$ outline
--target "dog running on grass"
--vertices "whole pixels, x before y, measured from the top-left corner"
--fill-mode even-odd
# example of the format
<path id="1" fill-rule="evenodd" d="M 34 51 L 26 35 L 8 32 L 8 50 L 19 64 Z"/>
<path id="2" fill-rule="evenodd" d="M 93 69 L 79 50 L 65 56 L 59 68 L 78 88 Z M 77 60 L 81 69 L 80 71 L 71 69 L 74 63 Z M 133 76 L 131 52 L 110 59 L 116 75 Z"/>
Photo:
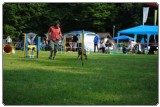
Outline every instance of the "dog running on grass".
<path id="1" fill-rule="evenodd" d="M 82 60 L 82 49 L 79 49 L 78 51 L 78 55 L 77 59 L 78 59 L 80 55 L 81 59 Z M 85 48 L 84 50 L 84 54 L 83 55 L 84 55 L 86 60 L 87 60 L 87 56 Z"/>

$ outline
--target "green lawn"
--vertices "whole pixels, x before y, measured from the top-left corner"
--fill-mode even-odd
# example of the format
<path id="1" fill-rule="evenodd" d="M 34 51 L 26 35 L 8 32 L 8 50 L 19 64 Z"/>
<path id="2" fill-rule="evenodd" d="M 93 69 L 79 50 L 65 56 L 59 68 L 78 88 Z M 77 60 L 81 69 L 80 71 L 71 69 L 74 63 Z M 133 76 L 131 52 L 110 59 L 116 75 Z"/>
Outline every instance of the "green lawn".
<path id="1" fill-rule="evenodd" d="M 77 53 L 73 52 L 69 52 L 65 54 L 58 54 L 56 60 L 48 60 L 49 52 L 41 51 L 38 59 L 23 58 L 23 51 L 16 51 L 16 54 L 3 54 L 3 103 L 6 105 L 156 105 L 158 102 L 158 56 L 156 55 L 111 55 L 99 53 L 93 53 L 88 56 L 88 60 L 84 62 L 84 66 L 82 67 L 81 60 L 75 60 Z"/>

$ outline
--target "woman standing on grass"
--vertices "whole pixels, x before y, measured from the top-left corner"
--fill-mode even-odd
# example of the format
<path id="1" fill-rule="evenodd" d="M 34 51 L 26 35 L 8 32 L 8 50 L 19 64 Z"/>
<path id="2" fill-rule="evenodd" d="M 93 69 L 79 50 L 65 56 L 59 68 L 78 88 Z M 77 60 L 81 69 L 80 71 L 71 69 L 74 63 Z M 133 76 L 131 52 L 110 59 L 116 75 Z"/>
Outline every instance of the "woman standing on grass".
<path id="1" fill-rule="evenodd" d="M 58 21 L 56 21 L 54 25 L 50 26 L 49 30 L 48 31 L 49 36 L 50 40 L 50 46 L 51 50 L 50 48 L 50 54 L 49 59 L 54 59 L 55 61 L 56 57 L 57 50 L 59 46 L 59 40 L 60 40 L 62 35 L 60 26 L 60 22 Z M 54 52 L 54 57 L 53 54 L 53 50 Z"/>

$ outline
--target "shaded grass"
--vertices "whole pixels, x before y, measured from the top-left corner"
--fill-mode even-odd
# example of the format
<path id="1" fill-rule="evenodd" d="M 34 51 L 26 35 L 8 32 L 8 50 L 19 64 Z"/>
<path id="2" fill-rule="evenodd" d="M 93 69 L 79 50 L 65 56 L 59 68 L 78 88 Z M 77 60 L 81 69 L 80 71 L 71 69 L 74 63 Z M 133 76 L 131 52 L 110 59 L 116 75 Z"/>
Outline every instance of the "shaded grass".
<path id="1" fill-rule="evenodd" d="M 3 103 L 7 105 L 156 105 L 158 102 L 158 56 L 154 55 L 111 55 L 96 53 L 94 53 L 88 56 L 88 60 L 84 62 L 83 68 L 80 60 L 75 60 L 77 53 L 72 52 L 65 54 L 58 54 L 57 60 L 49 60 L 48 58 L 49 52 L 41 51 L 38 59 L 23 58 L 23 55 L 21 51 L 16 51 L 16 54 L 10 55 L 3 54 Z"/>

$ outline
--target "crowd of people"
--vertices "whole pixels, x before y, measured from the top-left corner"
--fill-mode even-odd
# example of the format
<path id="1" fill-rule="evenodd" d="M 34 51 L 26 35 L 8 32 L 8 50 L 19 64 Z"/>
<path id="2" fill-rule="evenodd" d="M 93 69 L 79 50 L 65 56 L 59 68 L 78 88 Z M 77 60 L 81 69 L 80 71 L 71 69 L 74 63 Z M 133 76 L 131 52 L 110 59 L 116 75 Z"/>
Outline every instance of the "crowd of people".
<path id="1" fill-rule="evenodd" d="M 115 42 L 111 38 L 107 38 L 107 41 L 106 42 L 104 38 L 100 39 L 100 37 L 98 35 L 95 36 L 95 38 L 94 38 L 94 54 L 97 50 L 98 52 L 102 52 L 102 53 L 110 53 L 110 51 L 112 51 L 115 48 Z M 100 44 L 99 43 L 100 43 Z M 99 45 L 99 46 L 98 46 Z"/>
<path id="2" fill-rule="evenodd" d="M 68 35 L 69 38 L 66 39 L 66 46 L 68 47 L 67 50 L 68 51 L 77 51 L 78 48 L 80 44 L 78 41 L 79 41 L 79 37 L 78 36 L 80 35 L 77 34 L 75 35 Z"/>
<path id="3" fill-rule="evenodd" d="M 58 21 L 57 21 L 52 25 L 51 25 L 46 36 L 42 39 L 41 46 L 41 50 L 50 50 L 49 60 L 50 59 L 56 59 L 56 54 L 58 49 L 61 48 L 62 50 L 62 34 L 60 26 L 60 22 Z M 114 40 L 113 41 L 111 37 L 108 37 L 106 41 L 104 38 L 99 38 L 98 34 L 95 33 L 95 36 L 93 41 L 94 43 L 94 53 L 96 52 L 107 53 L 111 53 L 111 51 L 117 48 L 117 46 Z M 120 43 L 120 45 L 119 49 L 125 54 L 129 52 L 137 51 L 135 50 L 141 51 L 141 44 L 136 43 L 136 42 L 129 40 L 128 43 L 123 43 L 125 42 Z M 80 45 L 79 39 L 80 39 L 78 34 L 76 35 L 72 35 L 68 42 L 67 40 L 65 45 L 70 47 L 68 49 L 71 51 L 77 51 L 81 44 Z M 5 40 L 7 41 L 4 41 L 8 44 L 11 44 L 12 42 L 12 40 L 10 36 L 8 36 Z M 30 39 L 29 37 L 29 44 L 33 44 L 34 42 L 35 37 L 31 37 Z"/>
<path id="4" fill-rule="evenodd" d="M 46 35 L 42 40 L 40 48 L 42 50 L 48 51 L 48 50 L 52 51 L 50 53 L 50 59 L 53 55 L 55 59 L 56 56 L 56 52 L 57 52 L 56 50 L 60 48 L 62 48 L 62 38 L 58 36 L 54 38 L 50 36 L 48 36 Z M 105 38 L 101 38 L 97 35 L 99 34 L 95 34 L 94 41 L 93 39 L 94 45 L 94 52 L 108 53 L 109 53 L 113 50 L 117 48 L 116 45 L 115 41 L 111 38 L 107 38 L 107 40 L 103 39 Z M 120 47 L 123 53 L 125 54 L 129 52 L 139 53 L 138 52 L 139 51 L 140 53 L 142 47 L 141 44 L 139 44 L 133 41 L 129 40 L 128 43 L 124 42 L 121 42 L 119 47 Z M 80 44 L 78 41 L 79 37 L 78 36 L 80 35 L 72 35 L 68 42 L 67 42 L 66 46 L 68 46 L 69 47 L 67 51 L 77 51 L 78 48 Z M 7 37 L 4 42 L 8 44 L 11 44 L 12 42 L 12 40 L 10 36 L 7 36 Z M 54 31 L 50 31 L 57 28 L 55 27 L 53 28 L 51 27 L 48 32 L 48 34 L 52 34 L 50 33 Z M 50 41 L 49 38 L 52 38 Z M 60 30 L 59 33 L 60 34 L 61 34 Z M 54 56 L 53 54 L 54 51 Z M 57 26 L 59 26 L 58 24 Z M 135 52 L 136 50 L 137 52 Z M 31 39 L 32 41 L 32 38 Z"/>
<path id="5" fill-rule="evenodd" d="M 116 44 L 114 40 L 111 39 L 113 38 L 107 38 L 106 42 L 104 38 L 101 39 L 97 36 L 95 36 L 94 41 L 94 52 L 98 51 L 96 52 L 107 53 L 111 53 L 111 51 L 114 51 L 119 50 L 125 54 L 130 53 L 145 53 L 145 50 L 147 50 L 147 47 L 146 46 L 142 46 L 142 45 L 141 43 L 137 43 L 132 40 L 122 41 L 117 44 Z M 149 49 L 151 50 L 149 46 L 148 49 Z"/>

